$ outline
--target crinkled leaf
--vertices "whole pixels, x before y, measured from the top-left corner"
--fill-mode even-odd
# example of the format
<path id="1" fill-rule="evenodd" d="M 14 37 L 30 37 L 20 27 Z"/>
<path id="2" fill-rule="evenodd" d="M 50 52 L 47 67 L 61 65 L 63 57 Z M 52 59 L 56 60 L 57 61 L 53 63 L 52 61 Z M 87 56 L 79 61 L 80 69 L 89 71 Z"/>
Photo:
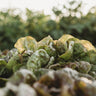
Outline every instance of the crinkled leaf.
<path id="1" fill-rule="evenodd" d="M 74 59 L 77 59 L 81 57 L 84 57 L 87 51 L 85 47 L 80 43 L 74 43 L 73 50 L 73 55 Z"/>
<path id="2" fill-rule="evenodd" d="M 80 40 L 80 41 L 85 48 L 89 51 L 91 50 L 95 50 L 95 48 L 92 44 L 92 43 L 86 40 Z"/>
<path id="3" fill-rule="evenodd" d="M 21 83 L 26 83 L 32 85 L 36 80 L 36 78 L 34 74 L 30 71 L 25 69 L 22 69 L 18 71 L 9 79 L 9 82 L 15 85 L 19 85 Z"/>
<path id="4" fill-rule="evenodd" d="M 71 35 L 65 34 L 58 40 L 64 45 L 66 51 L 67 49 L 67 44 L 66 44 L 68 40 L 68 39 L 75 38 Z"/>
<path id="5" fill-rule="evenodd" d="M 50 56 L 55 56 L 56 54 L 56 49 L 54 48 L 54 44 L 53 39 L 49 36 L 47 37 L 46 37 L 40 41 L 39 41 L 37 45 L 38 49 L 44 49 L 49 55 Z"/>
<path id="6" fill-rule="evenodd" d="M 96 64 L 96 51 L 92 50 L 90 50 L 86 53 L 85 57 L 84 55 L 82 59 L 81 57 L 81 60 L 89 62 L 92 64 Z"/>
<path id="7" fill-rule="evenodd" d="M 8 62 L 7 67 L 8 68 L 11 70 L 13 70 L 13 67 L 21 63 L 20 61 L 20 57 L 18 53 L 17 55 L 16 55 L 12 57 L 11 58 Z"/>
<path id="8" fill-rule="evenodd" d="M 60 41 L 58 40 L 54 40 L 55 47 L 56 51 L 56 53 L 60 55 L 64 53 L 65 52 L 65 48 L 64 44 Z"/>
<path id="9" fill-rule="evenodd" d="M 32 54 L 32 55 L 29 59 L 27 63 L 27 68 L 32 71 L 34 71 L 36 69 L 43 67 L 47 64 L 48 64 L 48 62 L 50 59 L 50 57 L 44 49 L 40 49 L 38 50 Z"/>
<path id="10" fill-rule="evenodd" d="M 73 51 L 74 41 L 70 41 L 68 45 L 68 48 L 66 52 L 60 56 L 58 57 L 65 60 L 66 61 L 70 60 L 71 58 L 72 60 Z"/>
<path id="11" fill-rule="evenodd" d="M 78 64 L 77 70 L 82 73 L 88 73 L 91 69 L 91 64 L 87 62 L 83 61 L 76 62 L 77 66 Z"/>
<path id="12" fill-rule="evenodd" d="M 23 37 L 19 39 L 18 39 L 14 46 L 16 48 L 17 48 L 20 53 L 21 53 L 27 50 L 32 50 L 32 51 L 36 50 L 37 46 L 36 48 L 37 44 L 37 42 L 34 38 L 30 36 L 25 36 L 27 37 Z"/>
<path id="13" fill-rule="evenodd" d="M 18 52 L 16 48 L 13 48 L 13 49 L 9 51 L 4 59 L 8 62 L 11 57 L 13 57 L 13 56 L 18 54 Z"/>

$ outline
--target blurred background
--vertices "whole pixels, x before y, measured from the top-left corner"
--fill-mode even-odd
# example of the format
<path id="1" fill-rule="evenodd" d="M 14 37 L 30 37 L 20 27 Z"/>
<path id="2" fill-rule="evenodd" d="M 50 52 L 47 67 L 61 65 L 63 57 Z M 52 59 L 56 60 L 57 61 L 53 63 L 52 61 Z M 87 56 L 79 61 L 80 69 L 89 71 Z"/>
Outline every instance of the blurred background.
<path id="1" fill-rule="evenodd" d="M 64 34 L 70 34 L 76 37 L 81 39 L 85 39 L 90 41 L 96 46 L 96 4 L 96 0 L 0 0 L 0 50 L 10 49 L 13 48 L 14 44 L 17 40 L 18 38 L 29 35 L 33 37 L 38 41 L 47 36 L 50 35 L 54 38 L 52 39 L 57 39 L 61 37 Z"/>

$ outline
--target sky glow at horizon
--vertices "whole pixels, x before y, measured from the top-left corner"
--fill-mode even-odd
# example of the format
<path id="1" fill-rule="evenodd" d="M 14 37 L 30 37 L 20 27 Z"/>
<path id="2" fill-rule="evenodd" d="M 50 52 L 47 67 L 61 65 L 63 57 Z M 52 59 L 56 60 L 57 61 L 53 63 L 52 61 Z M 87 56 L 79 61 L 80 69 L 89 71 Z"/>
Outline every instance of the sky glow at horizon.
<path id="1" fill-rule="evenodd" d="M 48 15 L 52 15 L 53 14 L 52 11 L 53 6 L 58 6 L 58 4 L 59 4 L 63 5 L 61 4 L 66 3 L 67 0 L 0 0 L 0 9 L 1 9 L 5 8 L 3 9 L 10 8 L 18 8 L 22 10 L 22 11 L 26 10 L 24 9 L 27 8 L 31 9 L 35 11 L 44 11 L 44 13 Z M 84 11 L 85 13 L 91 8 L 89 7 L 96 6 L 96 0 L 83 0 L 84 5 L 85 5 Z"/>

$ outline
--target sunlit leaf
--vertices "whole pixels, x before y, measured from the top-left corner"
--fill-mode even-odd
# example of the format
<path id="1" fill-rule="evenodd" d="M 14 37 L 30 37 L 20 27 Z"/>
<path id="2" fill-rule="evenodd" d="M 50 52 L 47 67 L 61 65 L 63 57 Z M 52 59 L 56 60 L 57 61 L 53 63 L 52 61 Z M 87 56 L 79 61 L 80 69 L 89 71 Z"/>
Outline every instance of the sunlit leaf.
<path id="1" fill-rule="evenodd" d="M 24 52 L 26 50 L 30 50 L 34 51 L 36 48 L 37 42 L 36 41 L 33 37 L 27 36 L 25 37 L 23 37 L 19 39 L 18 40 L 15 44 L 14 47 L 18 49 L 20 53 Z"/>

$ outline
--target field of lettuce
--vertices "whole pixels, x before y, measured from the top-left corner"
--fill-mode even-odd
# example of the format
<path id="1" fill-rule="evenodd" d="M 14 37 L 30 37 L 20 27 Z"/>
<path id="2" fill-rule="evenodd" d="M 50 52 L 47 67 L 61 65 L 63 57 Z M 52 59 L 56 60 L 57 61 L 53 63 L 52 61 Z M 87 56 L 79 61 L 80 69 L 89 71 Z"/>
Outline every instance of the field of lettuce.
<path id="1" fill-rule="evenodd" d="M 9 51 L 3 52 L 0 53 L 0 96 L 95 96 L 96 94 L 96 50 L 94 46 L 89 41 L 85 40 L 81 40 L 71 35 L 65 34 L 57 40 L 53 40 L 51 36 L 48 36 L 37 42 L 36 39 L 30 36 L 23 37 L 18 39 L 14 46 L 14 48 Z"/>
<path id="2" fill-rule="evenodd" d="M 37 12 L 27 9 L 26 10 L 25 19 L 22 18 L 22 13 L 19 9 L 19 14 L 15 14 L 15 13 L 17 9 L 12 9 L 4 10 L 0 11 L 0 96 L 96 96 L 96 40 L 96 7 L 91 8 L 86 15 L 84 15 L 81 9 L 82 9 L 82 2 L 77 3 L 73 0 L 74 1 L 69 2 L 68 8 L 65 4 L 60 10 L 59 7 L 55 7 L 54 6 L 53 11 L 55 17 L 54 21 L 49 15 L 46 15 L 42 12 Z M 75 4 L 75 5 L 78 4 L 75 8 L 71 7 Z M 79 18 L 78 16 L 79 13 Z"/>

